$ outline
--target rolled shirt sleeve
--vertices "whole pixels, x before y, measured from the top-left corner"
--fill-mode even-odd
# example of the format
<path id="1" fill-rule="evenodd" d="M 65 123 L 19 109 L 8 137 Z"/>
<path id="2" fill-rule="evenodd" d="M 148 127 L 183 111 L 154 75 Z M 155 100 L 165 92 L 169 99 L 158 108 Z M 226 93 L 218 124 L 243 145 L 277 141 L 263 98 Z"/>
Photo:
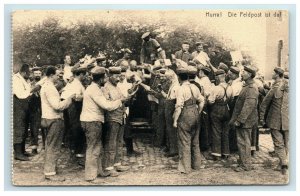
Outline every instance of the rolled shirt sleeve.
<path id="1" fill-rule="evenodd" d="M 17 98 L 21 99 L 25 99 L 29 97 L 31 93 L 30 94 L 31 89 L 30 84 L 27 83 L 22 76 L 18 73 L 13 76 L 13 93 Z"/>

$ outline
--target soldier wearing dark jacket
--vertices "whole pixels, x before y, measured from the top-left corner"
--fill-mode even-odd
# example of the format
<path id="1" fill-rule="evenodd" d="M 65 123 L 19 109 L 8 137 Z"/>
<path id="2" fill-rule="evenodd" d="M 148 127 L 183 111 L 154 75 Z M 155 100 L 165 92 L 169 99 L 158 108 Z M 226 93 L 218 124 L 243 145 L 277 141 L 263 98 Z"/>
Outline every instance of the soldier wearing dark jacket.
<path id="1" fill-rule="evenodd" d="M 188 42 L 184 42 L 182 45 L 182 49 L 176 52 L 175 53 L 175 58 L 177 59 L 181 59 L 183 61 L 187 63 L 193 59 L 192 56 L 188 50 L 189 50 L 189 46 L 190 46 Z"/>
<path id="2" fill-rule="evenodd" d="M 251 66 L 245 66 L 241 76 L 243 81 L 245 81 L 245 83 L 236 102 L 231 120 L 230 119 L 229 125 L 235 127 L 237 136 L 237 142 L 240 160 L 240 165 L 234 170 L 238 172 L 243 171 L 248 171 L 252 169 L 251 166 L 251 132 L 253 127 L 257 123 L 258 119 L 257 120 L 258 114 L 257 108 L 258 94 L 259 96 L 258 90 L 254 82 L 253 78 L 255 77 L 256 73 L 255 69 Z"/>
<path id="3" fill-rule="evenodd" d="M 260 108 L 260 121 L 262 125 L 266 124 L 270 128 L 273 141 L 275 147 L 275 151 L 278 156 L 280 160 L 280 169 L 282 172 L 282 174 L 286 174 L 288 166 L 287 159 L 287 151 L 286 149 L 287 143 L 285 138 L 288 138 L 289 123 L 288 114 L 288 85 L 282 81 L 284 71 L 280 68 L 275 68 L 274 73 L 272 77 L 275 81 L 275 82 L 271 89 L 266 96 L 263 101 Z M 266 115 L 266 121 L 264 120 Z"/>

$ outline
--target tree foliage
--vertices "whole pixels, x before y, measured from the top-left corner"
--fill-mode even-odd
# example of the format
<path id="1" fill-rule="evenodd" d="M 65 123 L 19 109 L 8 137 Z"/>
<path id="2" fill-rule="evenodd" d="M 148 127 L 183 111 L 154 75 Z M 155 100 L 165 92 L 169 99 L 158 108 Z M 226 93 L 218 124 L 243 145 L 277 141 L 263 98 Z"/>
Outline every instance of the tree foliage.
<path id="1" fill-rule="evenodd" d="M 164 23 L 157 23 L 148 25 L 123 21 L 118 23 L 112 23 L 100 21 L 89 23 L 77 23 L 67 27 L 62 25 L 59 19 L 52 17 L 45 20 L 40 24 L 14 29 L 13 34 L 13 49 L 14 67 L 22 63 L 35 64 L 39 66 L 49 64 L 58 64 L 63 63 L 63 59 L 66 54 L 71 55 L 74 63 L 87 54 L 95 56 L 100 51 L 106 53 L 108 57 L 114 60 L 121 58 L 121 55 L 118 51 L 123 48 L 128 48 L 133 51 L 132 58 L 138 61 L 141 48 L 141 35 L 147 31 L 151 31 L 166 52 L 168 59 L 171 54 L 180 49 L 182 41 L 189 41 L 191 44 L 191 51 L 193 51 L 195 46 L 192 44 L 200 39 L 211 44 L 218 42 L 214 37 L 206 34 L 204 28 L 201 32 L 181 26 L 169 26 Z"/>

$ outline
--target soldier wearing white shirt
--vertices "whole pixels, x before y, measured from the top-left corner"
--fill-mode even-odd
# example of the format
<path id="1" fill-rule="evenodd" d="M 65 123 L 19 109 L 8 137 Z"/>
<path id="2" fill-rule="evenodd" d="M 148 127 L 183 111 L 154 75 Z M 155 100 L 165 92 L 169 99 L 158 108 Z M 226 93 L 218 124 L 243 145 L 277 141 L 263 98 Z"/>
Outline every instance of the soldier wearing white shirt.
<path id="1" fill-rule="evenodd" d="M 70 132 L 71 138 L 70 145 L 71 143 L 71 150 L 73 150 L 77 158 L 81 158 L 83 157 L 85 140 L 84 134 L 81 127 L 80 122 L 80 116 L 82 108 L 82 104 L 83 94 L 85 90 L 84 86 L 82 85 L 82 81 L 84 78 L 86 74 L 86 68 L 77 67 L 73 67 L 72 70 L 74 77 L 73 81 L 67 84 L 63 91 L 61 96 L 63 99 L 68 97 L 68 96 L 72 94 L 76 94 L 76 99 L 74 99 L 72 103 L 68 109 L 68 113 L 69 121 L 68 127 Z"/>
<path id="2" fill-rule="evenodd" d="M 72 80 L 73 76 L 71 69 L 72 69 L 71 62 L 72 64 L 71 57 L 70 55 L 66 55 L 64 61 L 64 71 L 63 80 L 64 78 L 65 82 L 69 82 L 67 81 Z"/>
<path id="3" fill-rule="evenodd" d="M 19 72 L 13 75 L 13 123 L 13 132 L 14 154 L 14 158 L 18 160 L 24 161 L 28 161 L 30 159 L 24 154 L 25 152 L 25 148 L 26 118 L 28 114 L 29 98 L 31 94 L 31 88 L 30 84 L 26 81 L 29 77 L 30 73 L 28 64 L 23 64 L 21 67 Z"/>
<path id="4" fill-rule="evenodd" d="M 206 101 L 206 99 L 211 93 L 212 89 L 215 85 L 209 80 L 208 76 L 212 70 L 208 67 L 204 66 L 198 66 L 199 72 L 198 77 L 194 80 L 201 85 L 202 90 L 201 94 L 205 97 L 205 103 L 201 117 L 201 121 L 200 140 L 201 149 L 203 152 L 204 156 L 209 154 L 211 150 L 211 135 L 212 131 L 211 130 L 211 122 L 209 116 L 210 111 Z"/>
<path id="5" fill-rule="evenodd" d="M 46 179 L 56 181 L 64 181 L 65 179 L 56 175 L 56 162 L 59 156 L 62 142 L 63 138 L 64 127 L 63 118 L 63 110 L 69 107 L 72 102 L 72 100 L 75 96 L 75 94 L 70 95 L 68 98 L 63 101 L 61 101 L 59 93 L 56 88 L 54 84 L 57 79 L 58 79 L 60 71 L 53 66 L 48 66 L 45 72 L 47 79 L 42 86 L 40 94 L 41 98 L 42 114 L 42 127 L 47 130 L 46 142 L 45 151 L 45 155 L 44 174 Z"/>
<path id="6" fill-rule="evenodd" d="M 95 181 L 97 177 L 100 173 L 100 176 L 105 176 L 110 175 L 102 171 L 102 155 L 103 157 L 102 141 L 104 117 L 104 110 L 110 111 L 114 110 L 122 106 L 122 100 L 120 99 L 112 101 L 107 100 L 103 94 L 101 88 L 104 84 L 105 74 L 105 68 L 97 66 L 91 70 L 93 80 L 90 86 L 89 85 L 84 93 L 82 111 L 80 117 L 81 125 L 85 133 L 87 144 L 86 154 L 85 169 L 85 180 L 90 181 Z"/>
<path id="7" fill-rule="evenodd" d="M 182 173 L 190 173 L 192 168 L 198 170 L 196 169 L 200 169 L 201 163 L 201 157 L 199 143 L 199 133 L 200 129 L 199 122 L 199 116 L 202 111 L 204 103 L 204 99 L 197 87 L 189 82 L 186 68 L 180 68 L 176 70 L 181 84 L 177 91 L 176 97 L 176 101 L 175 110 L 173 116 L 173 127 L 177 128 L 178 134 L 178 139 L 179 161 L 178 170 Z"/>
<path id="8" fill-rule="evenodd" d="M 223 156 L 226 160 L 230 154 L 229 145 L 229 138 L 228 136 L 229 132 L 229 128 L 228 123 L 230 119 L 230 116 L 228 104 L 229 101 L 232 97 L 232 89 L 225 81 L 225 70 L 220 69 L 214 73 L 218 79 L 221 83 L 214 87 L 208 99 L 208 103 L 210 104 L 210 115 L 212 127 L 212 151 L 211 155 L 213 156 L 215 160 L 219 160 Z"/>

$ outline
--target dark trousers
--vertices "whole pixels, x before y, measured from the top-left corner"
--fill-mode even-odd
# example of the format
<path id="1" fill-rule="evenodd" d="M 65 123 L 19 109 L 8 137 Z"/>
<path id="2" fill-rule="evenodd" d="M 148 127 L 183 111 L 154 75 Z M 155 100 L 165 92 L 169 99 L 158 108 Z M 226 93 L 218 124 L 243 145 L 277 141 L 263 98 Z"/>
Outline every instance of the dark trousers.
<path id="1" fill-rule="evenodd" d="M 200 131 L 200 147 L 201 151 L 211 150 L 211 134 L 212 130 L 211 125 L 211 121 L 209 115 L 209 110 L 207 106 L 204 106 L 203 111 L 200 118 L 200 126 L 201 124 Z"/>
<path id="2" fill-rule="evenodd" d="M 118 156 L 119 150 L 119 143 L 121 135 L 121 124 L 116 122 L 110 121 L 107 123 L 107 127 L 105 135 L 104 151 L 105 157 L 104 163 L 104 167 L 108 170 L 112 169 L 112 168 L 116 162 Z"/>
<path id="3" fill-rule="evenodd" d="M 82 128 L 85 133 L 87 146 L 86 150 L 85 171 L 85 180 L 94 180 L 101 171 L 102 173 L 102 162 L 103 150 L 101 136 L 102 138 L 102 123 L 100 122 L 81 122 Z"/>
<path id="4" fill-rule="evenodd" d="M 258 126 L 257 125 L 253 126 L 253 127 L 251 135 L 251 150 L 258 150 L 259 148 L 259 133 Z"/>
<path id="5" fill-rule="evenodd" d="M 271 130 L 271 134 L 274 146 L 275 153 L 276 153 L 279 158 L 281 166 L 282 165 L 288 165 L 287 155 L 288 153 L 288 144 L 289 138 L 288 136 L 289 132 L 287 131 L 272 129 Z"/>
<path id="6" fill-rule="evenodd" d="M 13 143 L 16 144 L 20 144 L 24 142 L 25 142 L 26 131 L 26 120 L 28 117 L 28 99 L 18 99 L 15 95 L 13 98 Z"/>
<path id="7" fill-rule="evenodd" d="M 58 158 L 59 158 L 61 147 L 63 137 L 64 129 L 64 125 L 63 120 L 59 119 L 43 119 L 43 127 L 45 127 L 46 131 L 46 138 L 45 155 L 44 174 L 47 175 L 55 175 L 56 173 L 56 163 Z"/>
<path id="8" fill-rule="evenodd" d="M 234 126 L 233 127 L 229 127 L 229 144 L 230 152 L 236 152 L 238 151 L 237 142 L 236 130 Z M 236 101 L 238 98 L 238 96 L 235 96 L 228 104 L 230 108 L 230 118 L 231 118 L 235 105 Z"/>
<path id="9" fill-rule="evenodd" d="M 237 142 L 238 149 L 240 161 L 242 166 L 248 169 L 250 169 L 251 165 L 251 136 L 252 128 L 236 128 Z"/>
<path id="10" fill-rule="evenodd" d="M 199 116 L 198 111 L 195 105 L 191 106 L 188 106 L 183 108 L 180 116 L 178 120 L 178 142 L 179 158 L 179 162 L 178 169 L 180 172 L 187 173 L 191 172 L 191 169 L 199 169 L 201 164 L 201 157 L 199 143 L 199 131 L 200 133 Z"/>
<path id="11" fill-rule="evenodd" d="M 41 127 L 41 112 L 40 108 L 33 108 L 29 110 L 29 116 L 30 130 L 31 136 L 30 134 L 31 141 L 31 145 L 35 146 L 36 148 L 38 145 L 39 134 L 39 130 Z"/>
<path id="12" fill-rule="evenodd" d="M 229 145 L 229 128 L 228 124 L 229 116 L 229 112 L 226 103 L 225 106 L 222 102 L 222 104 L 215 103 L 211 108 L 210 119 L 211 117 L 212 135 L 212 154 L 215 156 L 228 155 L 230 154 Z"/>
<path id="13" fill-rule="evenodd" d="M 165 116 L 164 111 L 165 113 L 164 106 L 164 100 L 160 98 L 157 111 L 156 130 L 156 136 L 155 141 L 157 142 L 157 146 L 160 147 L 166 146 L 167 142 L 166 141 L 166 129 L 165 120 Z M 167 147 L 169 147 L 168 145 Z"/>
<path id="14" fill-rule="evenodd" d="M 69 127 L 71 135 L 71 149 L 74 150 L 75 154 L 80 154 L 84 153 L 85 149 L 85 136 L 83 131 L 81 127 L 80 120 L 80 116 L 82 108 L 82 102 L 74 102 L 69 106 L 68 110 L 69 122 Z"/>
<path id="15" fill-rule="evenodd" d="M 168 143 L 169 151 L 170 154 L 178 154 L 178 142 L 177 133 L 177 129 L 173 127 L 173 120 L 172 116 L 174 112 L 175 108 L 175 101 L 173 100 L 165 100 L 164 109 L 164 114 L 166 129 L 166 134 Z"/>

